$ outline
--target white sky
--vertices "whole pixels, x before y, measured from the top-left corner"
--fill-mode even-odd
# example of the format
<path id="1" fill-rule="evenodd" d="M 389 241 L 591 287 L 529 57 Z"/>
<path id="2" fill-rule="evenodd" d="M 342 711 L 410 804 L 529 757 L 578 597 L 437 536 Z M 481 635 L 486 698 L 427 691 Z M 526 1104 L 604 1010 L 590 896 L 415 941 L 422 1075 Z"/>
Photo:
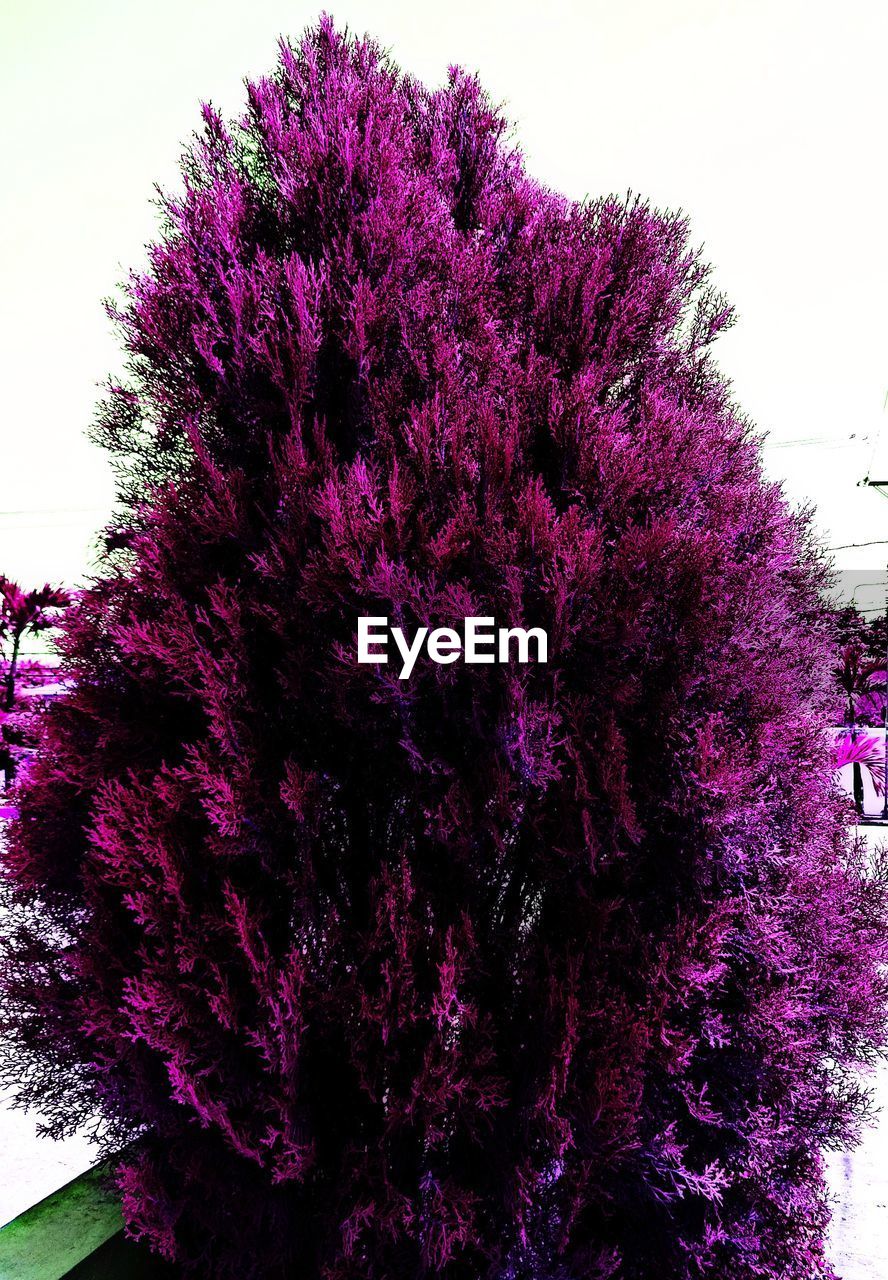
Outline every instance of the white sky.
<path id="1" fill-rule="evenodd" d="M 476 70 L 512 118 L 531 173 L 573 196 L 633 189 L 662 206 L 684 208 L 740 318 L 716 348 L 746 410 L 770 435 L 767 463 L 795 502 L 813 501 L 828 546 L 888 538 L 888 500 L 858 486 L 877 442 L 874 466 L 888 480 L 888 371 L 885 60 L 888 8 L 878 0 L 586 0 L 429 0 L 327 0 L 337 22 L 375 35 L 406 69 L 437 85 L 452 61 Z M 0 0 L 0 267 L 4 297 L 0 311 L 0 570 L 30 585 L 48 579 L 75 584 L 88 572 L 91 537 L 110 507 L 111 484 L 104 458 L 84 438 L 100 380 L 121 365 L 100 301 L 141 257 L 153 231 L 152 184 L 175 182 L 177 155 L 198 121 L 198 102 L 207 97 L 230 115 L 242 106 L 242 80 L 271 68 L 278 33 L 297 35 L 320 11 L 298 0 Z M 839 566 L 877 569 L 888 558 L 888 545 L 838 553 Z M 815 445 L 775 447 L 799 439 Z"/>

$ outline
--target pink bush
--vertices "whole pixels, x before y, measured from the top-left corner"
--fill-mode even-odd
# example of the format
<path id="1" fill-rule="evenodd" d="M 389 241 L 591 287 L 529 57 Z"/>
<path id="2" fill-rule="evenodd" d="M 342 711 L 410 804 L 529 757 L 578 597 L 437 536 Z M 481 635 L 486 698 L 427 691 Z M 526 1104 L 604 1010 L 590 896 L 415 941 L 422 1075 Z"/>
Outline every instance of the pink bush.
<path id="1" fill-rule="evenodd" d="M 42 756 L 23 790 L 6 862 L 16 909 L 3 969 L 3 1028 L 17 1039 L 5 1073 L 60 1133 L 99 1109 L 118 1170 L 128 1228 L 202 1277 L 549 1280 L 826 1278 L 822 1149 L 850 1142 L 867 1104 L 855 1071 L 884 1045 L 885 878 L 850 841 L 827 736 L 831 659 L 821 593 L 826 572 L 806 525 L 762 477 L 757 441 L 711 360 L 709 344 L 730 319 L 679 219 L 621 199 L 575 204 L 534 183 L 506 141 L 505 124 L 474 80 L 456 71 L 438 93 L 405 78 L 372 44 L 344 39 L 325 20 L 250 90 L 246 117 L 229 126 L 212 109 L 184 165 L 184 193 L 166 201 L 163 232 L 118 314 L 129 374 L 111 387 L 96 432 L 118 467 L 121 512 L 99 578 L 65 624 L 66 669 L 77 686 L 50 711 Z M 525 666 L 418 665 L 411 679 L 354 661 L 359 614 L 385 614 L 407 628 L 477 615 L 548 630 L 550 660 Z"/>

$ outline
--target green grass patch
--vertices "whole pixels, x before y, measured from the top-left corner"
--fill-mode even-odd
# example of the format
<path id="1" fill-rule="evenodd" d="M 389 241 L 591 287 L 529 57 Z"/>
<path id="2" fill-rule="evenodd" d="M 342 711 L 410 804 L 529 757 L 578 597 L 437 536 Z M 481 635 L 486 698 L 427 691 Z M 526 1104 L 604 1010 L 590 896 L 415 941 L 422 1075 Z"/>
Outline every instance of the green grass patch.
<path id="1" fill-rule="evenodd" d="M 0 1230 L 0 1280 L 59 1280 L 75 1266 L 93 1253 L 123 1228 L 119 1199 L 106 1187 L 104 1167 L 97 1167 L 81 1175 L 33 1206 Z"/>

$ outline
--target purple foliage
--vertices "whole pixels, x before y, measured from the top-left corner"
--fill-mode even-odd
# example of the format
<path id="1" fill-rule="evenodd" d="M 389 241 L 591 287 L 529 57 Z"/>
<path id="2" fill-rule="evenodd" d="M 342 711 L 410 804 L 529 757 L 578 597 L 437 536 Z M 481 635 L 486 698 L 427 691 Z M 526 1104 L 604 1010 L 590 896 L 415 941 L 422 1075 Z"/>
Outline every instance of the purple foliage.
<path id="1" fill-rule="evenodd" d="M 343 38 L 325 20 L 250 90 L 247 117 L 229 126 L 211 109 L 184 166 L 184 194 L 166 200 L 164 232 L 117 314 L 128 354 L 128 381 L 111 386 L 96 432 L 117 461 L 122 518 L 109 536 L 104 573 L 66 620 L 63 650 L 77 689 L 53 707 L 6 856 L 18 909 L 4 964 L 5 1025 L 18 1039 L 8 1070 L 59 1133 L 100 1109 L 109 1148 L 124 1148 L 119 1174 L 129 1229 L 204 1277 L 554 1280 L 827 1277 L 822 1149 L 850 1141 L 867 1104 L 853 1071 L 883 1044 L 886 882 L 849 840 L 826 730 L 832 661 L 821 594 L 826 572 L 805 524 L 762 477 L 757 443 L 707 351 L 729 318 L 679 218 L 615 198 L 575 205 L 529 179 L 480 85 L 457 70 L 437 93 L 403 76 L 372 44 Z M 355 662 L 356 617 L 381 614 L 410 629 L 484 615 L 549 631 L 548 665 L 418 665 L 411 678 Z"/>

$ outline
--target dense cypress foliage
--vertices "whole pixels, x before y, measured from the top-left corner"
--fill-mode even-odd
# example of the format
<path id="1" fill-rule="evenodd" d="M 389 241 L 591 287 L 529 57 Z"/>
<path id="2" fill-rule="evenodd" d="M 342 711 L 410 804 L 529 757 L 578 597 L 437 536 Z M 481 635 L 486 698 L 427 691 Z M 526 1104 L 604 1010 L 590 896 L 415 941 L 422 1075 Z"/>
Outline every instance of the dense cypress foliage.
<path id="1" fill-rule="evenodd" d="M 803 521 L 762 477 L 757 440 L 711 360 L 709 344 L 729 320 L 681 220 L 629 199 L 573 204 L 529 179 L 480 85 L 456 70 L 438 93 L 407 79 L 371 44 L 340 36 L 325 20 L 250 89 L 246 118 L 228 126 L 212 109 L 183 167 L 183 192 L 164 201 L 164 231 L 116 314 L 127 350 L 127 380 L 111 387 L 95 432 L 118 466 L 120 509 L 98 579 L 70 613 L 62 644 L 77 689 L 54 708 L 5 858 L 15 904 L 5 963 L 5 1026 L 17 1039 L 8 1070 L 61 1131 L 98 1111 L 115 1150 L 129 1228 L 204 1277 L 496 1280 L 746 1280 L 826 1277 L 821 1148 L 849 1140 L 865 1104 L 853 1068 L 874 1058 L 883 1036 L 884 883 L 849 841 L 824 730 L 831 662 L 820 600 L 826 571 Z M 418 664 L 411 678 L 354 660 L 357 615 L 384 615 L 408 629 L 484 615 L 549 631 L 549 662 L 485 666 Z"/>

